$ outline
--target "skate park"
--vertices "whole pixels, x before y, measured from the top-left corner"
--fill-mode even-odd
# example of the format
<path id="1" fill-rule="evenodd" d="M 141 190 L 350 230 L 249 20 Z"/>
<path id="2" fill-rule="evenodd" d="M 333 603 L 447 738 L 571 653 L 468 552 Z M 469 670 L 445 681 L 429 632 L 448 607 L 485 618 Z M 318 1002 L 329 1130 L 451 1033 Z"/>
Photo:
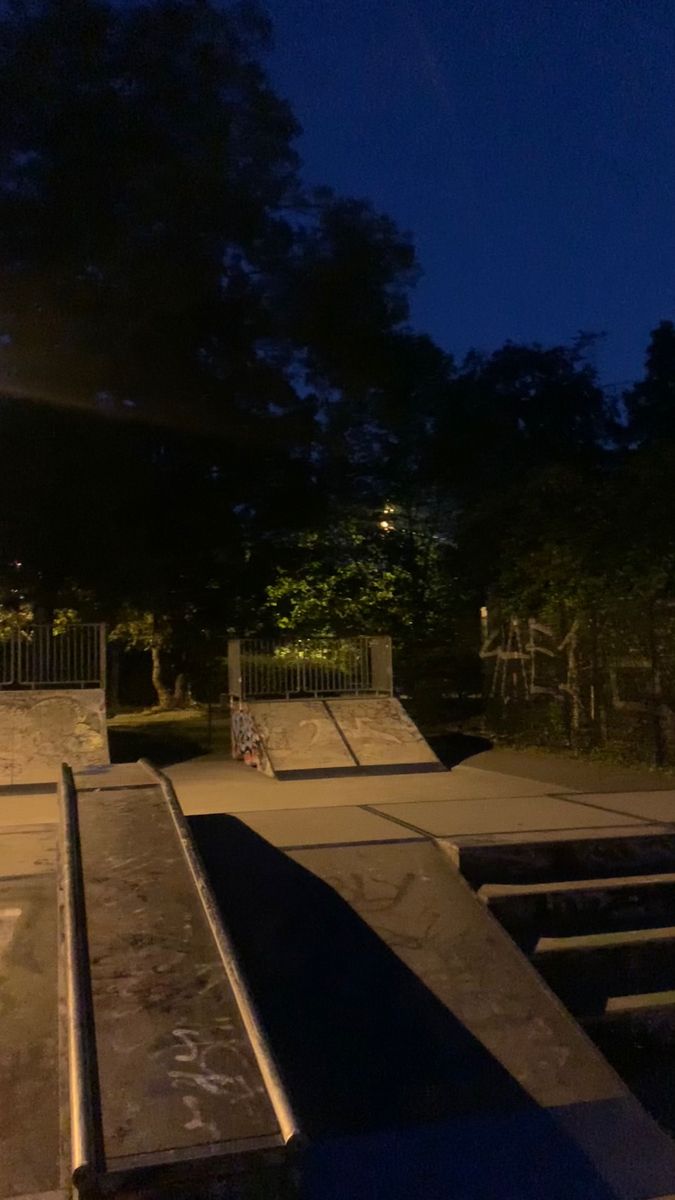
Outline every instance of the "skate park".
<path id="1" fill-rule="evenodd" d="M 12 1098 L 5 1124 L 2 1195 L 191 1194 L 407 1197 L 420 1194 L 473 1196 L 581 1195 L 664 1198 L 675 1191 L 675 1156 L 668 1089 L 649 1087 L 654 1062 L 667 1063 L 675 982 L 675 790 L 636 778 L 575 780 L 561 766 L 558 780 L 497 769 L 487 753 L 446 769 L 397 700 L 388 638 L 348 645 L 341 675 L 283 667 L 284 655 L 239 643 L 229 653 L 232 755 L 207 755 L 158 771 L 148 762 L 110 763 L 104 716 L 105 664 L 100 654 L 65 672 L 43 651 L 36 687 L 30 686 L 30 654 L 24 650 L 21 685 L 0 691 L 13 741 L 0 798 L 4 1036 L 2 1093 Z M 636 1071 L 619 1070 L 632 1043 L 648 1047 Z"/>

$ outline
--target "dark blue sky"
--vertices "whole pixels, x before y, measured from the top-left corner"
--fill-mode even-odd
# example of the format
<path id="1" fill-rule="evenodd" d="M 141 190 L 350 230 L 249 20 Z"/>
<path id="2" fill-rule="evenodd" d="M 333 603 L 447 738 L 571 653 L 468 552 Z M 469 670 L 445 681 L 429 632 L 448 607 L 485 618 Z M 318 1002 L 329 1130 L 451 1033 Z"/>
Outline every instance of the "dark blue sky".
<path id="1" fill-rule="evenodd" d="M 458 356 L 472 346 L 491 350 L 506 340 L 568 341 L 580 328 L 608 333 L 596 359 L 604 382 L 623 381 L 640 375 L 649 329 L 675 311 L 675 0 L 266 0 L 275 26 L 276 46 L 269 65 L 276 89 L 289 99 L 305 131 L 300 145 L 307 180 L 370 199 L 414 234 L 424 272 L 414 303 L 413 321 Z"/>

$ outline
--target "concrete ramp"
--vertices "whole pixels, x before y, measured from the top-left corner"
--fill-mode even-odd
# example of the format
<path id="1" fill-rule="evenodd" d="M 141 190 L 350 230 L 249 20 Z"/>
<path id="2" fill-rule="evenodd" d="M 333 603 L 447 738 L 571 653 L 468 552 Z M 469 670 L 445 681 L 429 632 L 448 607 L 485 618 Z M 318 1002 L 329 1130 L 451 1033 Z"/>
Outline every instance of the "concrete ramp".
<path id="1" fill-rule="evenodd" d="M 76 768 L 109 762 L 106 722 L 105 695 L 102 689 L 0 691 L 0 784 L 56 782 L 59 778 L 61 763 L 66 760 Z"/>
<path id="2" fill-rule="evenodd" d="M 220 915 L 216 912 L 189 833 L 168 781 L 143 764 L 74 776 L 64 769 L 61 785 L 62 822 L 60 860 L 65 901 L 65 961 L 73 1180 L 85 1194 L 158 1194 L 158 1188 L 187 1186 L 191 1195 L 210 1194 L 207 1189 L 235 1176 L 244 1190 L 255 1175 L 264 1194 L 275 1195 L 279 1172 L 285 1170 L 283 1148 L 294 1132 L 293 1119 Z"/>
<path id="3" fill-rule="evenodd" d="M 436 844 L 420 837 L 401 842 L 401 828 L 391 824 L 391 841 L 308 847 L 280 853 L 232 816 L 212 814 L 190 818 L 190 824 L 220 909 L 229 914 L 232 938 L 253 985 L 297 1114 L 311 1144 L 299 1166 L 304 1200 L 343 1200 L 346 1196 L 381 1200 L 456 1197 L 466 1200 L 644 1200 L 675 1195 L 675 1148 L 597 1051 Z"/>
<path id="4" fill-rule="evenodd" d="M 352 771 L 357 764 L 326 705 L 321 700 L 253 701 L 249 707 L 263 751 L 263 758 L 269 761 L 269 773 L 281 778 L 288 777 L 288 772 L 298 773 L 341 770 Z"/>
<path id="5" fill-rule="evenodd" d="M 436 771 L 444 769 L 413 722 L 398 701 L 392 698 L 373 697 L 353 698 L 251 701 L 238 715 L 240 722 L 248 723 L 247 737 L 255 750 L 256 762 L 266 773 L 282 780 L 345 775 Z"/>
<path id="6" fill-rule="evenodd" d="M 359 767 L 381 767 L 388 766 L 420 770 L 442 770 L 442 766 L 414 723 L 398 700 L 389 697 L 351 698 L 328 699 L 326 705 Z"/>

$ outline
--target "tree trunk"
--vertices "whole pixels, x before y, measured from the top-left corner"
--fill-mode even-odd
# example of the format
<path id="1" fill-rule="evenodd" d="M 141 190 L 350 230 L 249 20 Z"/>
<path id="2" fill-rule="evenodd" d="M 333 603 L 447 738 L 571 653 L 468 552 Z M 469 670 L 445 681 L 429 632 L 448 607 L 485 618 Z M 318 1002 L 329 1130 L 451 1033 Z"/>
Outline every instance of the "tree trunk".
<path id="1" fill-rule="evenodd" d="M 173 697 L 173 703 L 175 707 L 182 708 L 186 707 L 188 701 L 187 682 L 187 678 L 185 672 L 179 672 L 176 677 L 175 681 Z"/>
<path id="2" fill-rule="evenodd" d="M 162 678 L 161 659 L 161 654 L 159 646 L 153 645 L 151 648 L 152 670 L 152 683 L 156 693 L 159 707 L 163 709 L 169 709 L 172 705 L 172 696 L 170 691 L 166 686 Z"/>
<path id="3" fill-rule="evenodd" d="M 120 707 L 120 655 L 118 643 L 111 642 L 109 646 L 110 664 L 110 668 L 108 676 L 108 687 L 107 700 L 108 712 L 111 714 L 118 712 Z"/>

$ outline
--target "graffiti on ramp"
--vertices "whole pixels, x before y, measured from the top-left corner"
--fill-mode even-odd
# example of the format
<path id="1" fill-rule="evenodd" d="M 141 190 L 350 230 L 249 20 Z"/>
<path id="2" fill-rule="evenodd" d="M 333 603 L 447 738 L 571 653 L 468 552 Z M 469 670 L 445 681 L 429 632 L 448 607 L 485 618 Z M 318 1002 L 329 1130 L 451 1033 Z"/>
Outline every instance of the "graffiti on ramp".
<path id="1" fill-rule="evenodd" d="M 100 688 L 64 691 L 0 691 L 0 784 L 55 781 L 58 777 L 61 763 L 67 762 L 75 768 L 109 763 L 104 693 Z"/>

